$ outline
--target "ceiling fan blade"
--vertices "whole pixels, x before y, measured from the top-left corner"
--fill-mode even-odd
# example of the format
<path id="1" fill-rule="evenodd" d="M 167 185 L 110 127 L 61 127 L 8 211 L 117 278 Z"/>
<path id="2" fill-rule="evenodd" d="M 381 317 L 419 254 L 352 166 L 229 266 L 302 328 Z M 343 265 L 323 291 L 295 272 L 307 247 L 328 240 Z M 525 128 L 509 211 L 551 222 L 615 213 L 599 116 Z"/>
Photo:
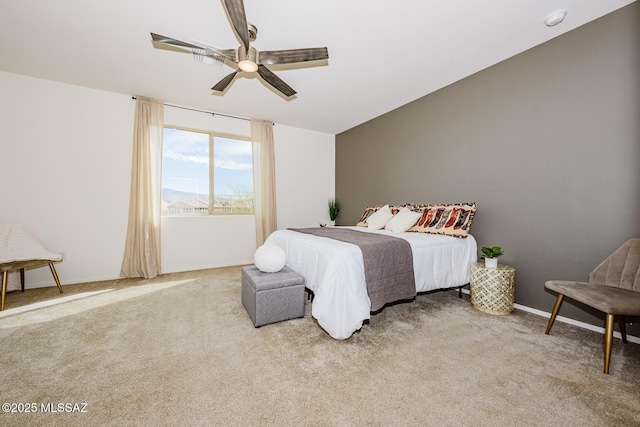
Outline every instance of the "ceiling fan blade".
<path id="1" fill-rule="evenodd" d="M 249 33 L 246 15 L 243 0 L 223 0 L 223 4 L 232 23 L 234 29 L 237 35 L 241 40 L 246 52 L 249 52 Z"/>
<path id="2" fill-rule="evenodd" d="M 262 78 L 268 83 L 286 96 L 289 97 L 297 93 L 296 91 L 289 86 L 265 66 L 260 64 L 257 71 Z"/>
<path id="3" fill-rule="evenodd" d="M 232 82 L 236 75 L 237 75 L 238 71 L 236 70 L 225 77 L 212 87 L 212 90 L 221 92 L 225 90 L 228 85 Z"/>
<path id="4" fill-rule="evenodd" d="M 236 49 L 226 49 L 222 50 L 206 48 L 193 44 L 185 42 L 175 39 L 157 34 L 153 33 L 150 33 L 154 42 L 170 45 L 183 47 L 203 51 L 205 56 L 209 56 L 215 59 L 221 56 L 225 57 L 225 58 L 235 62 L 236 56 Z"/>
<path id="5" fill-rule="evenodd" d="M 219 58 L 218 57 L 222 56 L 231 61 L 235 62 L 236 60 L 236 50 L 234 49 L 214 50 L 208 49 L 204 49 L 200 48 L 205 51 L 205 56 L 211 57 L 215 59 Z"/>
<path id="6" fill-rule="evenodd" d="M 154 33 L 150 33 L 154 42 L 157 42 L 170 45 L 178 46 L 195 49 L 202 49 L 201 47 L 196 45 L 185 42 L 164 36 Z"/>
<path id="7" fill-rule="evenodd" d="M 320 48 L 293 49 L 287 50 L 265 51 L 260 51 L 259 56 L 260 62 L 266 64 L 285 64 L 328 59 L 328 51 L 326 47 Z"/>

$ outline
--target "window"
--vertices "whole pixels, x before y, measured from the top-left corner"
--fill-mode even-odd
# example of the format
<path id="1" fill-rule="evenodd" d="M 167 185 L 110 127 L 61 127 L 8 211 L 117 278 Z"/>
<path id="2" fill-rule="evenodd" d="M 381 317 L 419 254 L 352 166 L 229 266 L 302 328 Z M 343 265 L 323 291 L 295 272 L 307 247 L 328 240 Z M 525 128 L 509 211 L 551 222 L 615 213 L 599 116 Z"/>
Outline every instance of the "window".
<path id="1" fill-rule="evenodd" d="M 252 153 L 251 142 L 240 137 L 221 136 L 210 132 L 165 127 L 164 131 L 162 165 L 162 215 L 253 214 L 254 199 L 253 194 Z"/>

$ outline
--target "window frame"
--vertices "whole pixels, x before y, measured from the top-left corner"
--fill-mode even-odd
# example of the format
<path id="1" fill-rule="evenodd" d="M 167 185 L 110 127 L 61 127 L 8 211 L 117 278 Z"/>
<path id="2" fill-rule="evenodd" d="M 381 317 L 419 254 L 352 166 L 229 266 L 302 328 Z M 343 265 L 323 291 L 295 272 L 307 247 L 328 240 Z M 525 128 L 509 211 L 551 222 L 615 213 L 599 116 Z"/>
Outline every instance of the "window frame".
<path id="1" fill-rule="evenodd" d="M 254 209 L 250 212 L 238 212 L 218 213 L 214 212 L 214 160 L 215 159 L 214 146 L 215 137 L 230 139 L 234 140 L 251 142 L 251 137 L 215 131 L 211 131 L 176 125 L 163 124 L 163 135 L 166 128 L 169 129 L 204 134 L 208 135 L 209 151 L 209 169 L 208 214 L 199 213 L 161 214 L 162 217 L 196 217 L 219 216 L 240 216 L 255 215 L 255 188 L 252 189 L 253 193 L 253 197 Z M 162 158 L 164 159 L 164 144 L 163 142 Z M 253 161 L 253 149 L 252 151 L 252 163 Z M 253 163 L 252 165 L 252 174 L 253 172 Z"/>

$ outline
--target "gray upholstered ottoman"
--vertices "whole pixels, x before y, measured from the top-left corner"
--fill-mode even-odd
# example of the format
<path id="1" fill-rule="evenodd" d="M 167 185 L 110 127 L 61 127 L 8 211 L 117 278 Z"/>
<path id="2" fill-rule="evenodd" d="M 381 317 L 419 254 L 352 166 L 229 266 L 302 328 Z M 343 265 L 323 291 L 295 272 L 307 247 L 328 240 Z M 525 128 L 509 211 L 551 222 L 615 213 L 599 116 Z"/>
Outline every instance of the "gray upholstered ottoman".
<path id="1" fill-rule="evenodd" d="M 305 286 L 303 277 L 286 266 L 281 271 L 273 273 L 265 273 L 259 270 L 254 266 L 244 266 L 242 270 L 242 302 L 256 328 L 267 324 L 304 316 L 304 306 Z"/>

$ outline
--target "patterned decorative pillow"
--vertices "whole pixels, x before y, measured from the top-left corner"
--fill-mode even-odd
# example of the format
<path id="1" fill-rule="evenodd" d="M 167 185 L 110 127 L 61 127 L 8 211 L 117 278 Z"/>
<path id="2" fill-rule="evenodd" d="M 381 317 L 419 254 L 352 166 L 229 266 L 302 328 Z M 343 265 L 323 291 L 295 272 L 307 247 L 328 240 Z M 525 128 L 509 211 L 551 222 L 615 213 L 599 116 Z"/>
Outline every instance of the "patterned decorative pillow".
<path id="1" fill-rule="evenodd" d="M 403 205 L 394 205 L 390 206 L 390 209 L 393 215 L 395 215 L 407 205 L 405 204 L 401 204 Z"/>
<path id="2" fill-rule="evenodd" d="M 473 203 L 431 205 L 408 205 L 411 210 L 418 211 L 422 211 L 422 215 L 415 226 L 408 230 L 411 232 L 421 232 L 433 234 L 441 234 L 461 238 L 465 238 L 469 232 L 473 218 L 477 209 L 477 205 L 474 201 Z"/>

